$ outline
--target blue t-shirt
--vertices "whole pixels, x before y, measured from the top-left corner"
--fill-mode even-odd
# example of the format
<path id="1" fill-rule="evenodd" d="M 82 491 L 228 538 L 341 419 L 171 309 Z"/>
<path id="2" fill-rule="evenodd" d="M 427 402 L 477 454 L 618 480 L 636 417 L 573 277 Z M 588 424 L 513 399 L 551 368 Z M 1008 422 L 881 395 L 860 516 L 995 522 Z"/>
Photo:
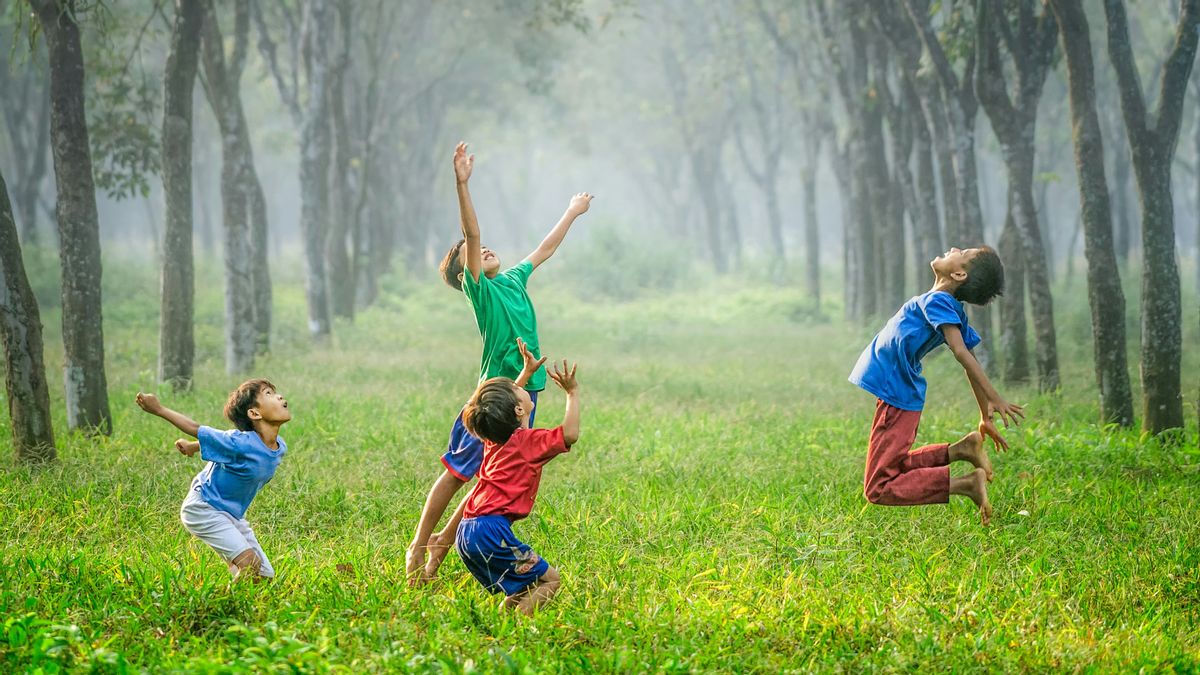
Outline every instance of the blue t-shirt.
<path id="1" fill-rule="evenodd" d="M 256 432 L 235 430 L 222 431 L 206 426 L 200 426 L 197 435 L 200 445 L 200 456 L 208 463 L 195 479 L 202 499 L 214 507 L 241 519 L 260 488 L 271 480 L 286 451 L 286 445 L 282 438 L 277 438 L 278 450 L 269 449 Z"/>
<path id="2" fill-rule="evenodd" d="M 949 293 L 942 291 L 929 291 L 906 302 L 863 351 L 849 377 L 850 382 L 861 387 L 886 403 L 902 410 L 919 411 L 923 408 L 927 384 L 921 373 L 922 369 L 921 360 L 933 349 L 946 342 L 940 328 L 945 325 L 959 326 L 966 347 L 973 350 L 982 339 L 968 324 L 963 305 Z"/>

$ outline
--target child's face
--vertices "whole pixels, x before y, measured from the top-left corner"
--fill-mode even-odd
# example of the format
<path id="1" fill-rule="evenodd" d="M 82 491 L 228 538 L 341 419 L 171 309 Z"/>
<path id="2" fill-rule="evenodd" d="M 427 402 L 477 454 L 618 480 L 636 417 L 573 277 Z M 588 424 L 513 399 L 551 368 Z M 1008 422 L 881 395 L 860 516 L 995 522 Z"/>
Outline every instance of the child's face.
<path id="1" fill-rule="evenodd" d="M 980 252 L 980 248 L 962 249 L 952 247 L 942 255 L 935 258 L 929 265 L 938 277 L 951 279 L 960 282 L 967 278 L 967 266 Z"/>
<path id="2" fill-rule="evenodd" d="M 247 412 L 252 420 L 260 419 L 269 424 L 281 425 L 292 418 L 286 399 L 278 392 L 268 388 L 259 392 L 255 406 Z M 257 411 L 258 417 L 254 417 Z"/>
<path id="3" fill-rule="evenodd" d="M 514 384 L 514 388 L 518 401 L 517 414 L 520 420 L 520 424 L 521 428 L 527 428 L 529 425 L 529 418 L 534 408 L 531 396 L 525 389 Z"/>
<path id="4" fill-rule="evenodd" d="M 500 269 L 500 260 L 497 254 L 488 247 L 481 247 L 482 273 L 489 278 L 496 276 Z M 461 244 L 459 255 L 462 266 L 465 272 L 467 267 L 466 250 L 466 244 Z"/>

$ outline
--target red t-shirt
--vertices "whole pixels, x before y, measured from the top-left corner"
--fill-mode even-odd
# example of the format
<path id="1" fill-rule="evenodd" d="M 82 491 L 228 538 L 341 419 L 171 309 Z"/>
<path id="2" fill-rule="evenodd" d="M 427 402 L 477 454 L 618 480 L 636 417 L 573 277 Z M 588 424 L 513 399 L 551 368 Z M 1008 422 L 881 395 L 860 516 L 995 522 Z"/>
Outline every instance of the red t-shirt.
<path id="1" fill-rule="evenodd" d="M 465 508 L 464 517 L 470 518 L 485 515 L 504 515 L 514 520 L 526 517 L 532 509 L 540 481 L 543 466 L 554 457 L 570 450 L 564 440 L 562 426 L 552 429 L 531 429 L 523 428 L 516 430 L 506 443 L 500 445 L 485 440 L 484 458 L 478 474 L 478 482 L 470 494 Z"/>

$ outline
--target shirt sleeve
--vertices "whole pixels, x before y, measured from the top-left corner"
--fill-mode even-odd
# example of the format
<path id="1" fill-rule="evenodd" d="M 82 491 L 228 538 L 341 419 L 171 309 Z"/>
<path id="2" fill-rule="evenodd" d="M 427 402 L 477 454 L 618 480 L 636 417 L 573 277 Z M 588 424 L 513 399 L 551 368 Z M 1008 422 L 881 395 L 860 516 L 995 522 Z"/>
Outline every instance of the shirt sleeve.
<path id="1" fill-rule="evenodd" d="M 981 336 L 968 324 L 962 332 L 962 336 L 966 347 L 968 350 L 972 350 L 981 343 Z"/>
<path id="2" fill-rule="evenodd" d="M 562 427 L 560 426 L 553 429 L 534 429 L 530 431 L 529 437 L 530 459 L 537 463 L 544 463 L 559 455 L 570 451 L 565 442 Z"/>
<path id="3" fill-rule="evenodd" d="M 502 273 L 507 277 L 518 283 L 522 288 L 526 287 L 529 278 L 533 270 L 532 262 L 526 259 Z"/>
<path id="4" fill-rule="evenodd" d="M 231 430 L 224 431 L 201 425 L 198 430 L 197 437 L 200 444 L 200 454 L 202 459 L 219 464 L 231 463 L 237 459 L 238 454 L 234 437 L 235 431 Z"/>
<path id="5" fill-rule="evenodd" d="M 966 326 L 966 322 L 963 317 L 961 307 L 955 299 L 947 293 L 939 292 L 929 295 L 921 304 L 921 308 L 927 321 L 935 330 L 944 325 L 956 325 L 961 328 Z"/>

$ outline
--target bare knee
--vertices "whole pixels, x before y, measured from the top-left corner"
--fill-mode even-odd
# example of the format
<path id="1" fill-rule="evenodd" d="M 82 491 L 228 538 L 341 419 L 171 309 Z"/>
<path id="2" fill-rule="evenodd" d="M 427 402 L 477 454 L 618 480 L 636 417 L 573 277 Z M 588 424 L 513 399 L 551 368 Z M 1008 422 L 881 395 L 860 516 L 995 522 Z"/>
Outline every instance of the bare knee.
<path id="1" fill-rule="evenodd" d="M 244 576 L 255 577 L 260 576 L 262 565 L 262 560 L 254 549 L 247 549 L 233 558 L 230 563 L 238 569 L 235 574 L 235 578 L 240 578 Z"/>
<path id="2" fill-rule="evenodd" d="M 561 581 L 558 571 L 554 568 L 550 566 L 544 574 L 539 577 L 538 582 L 538 586 L 545 589 L 550 592 L 558 591 Z"/>

